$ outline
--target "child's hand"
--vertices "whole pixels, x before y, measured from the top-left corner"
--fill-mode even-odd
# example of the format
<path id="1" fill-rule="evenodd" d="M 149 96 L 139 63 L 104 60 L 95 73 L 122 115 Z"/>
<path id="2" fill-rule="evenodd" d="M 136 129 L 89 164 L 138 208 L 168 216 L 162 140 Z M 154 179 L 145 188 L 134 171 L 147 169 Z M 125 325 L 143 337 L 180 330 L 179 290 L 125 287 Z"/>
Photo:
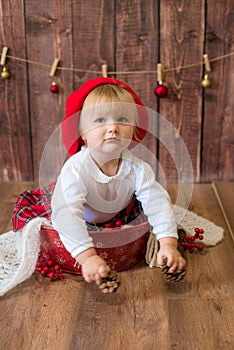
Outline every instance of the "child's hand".
<path id="1" fill-rule="evenodd" d="M 185 261 L 175 246 L 170 244 L 166 244 L 161 246 L 158 252 L 157 258 L 157 262 L 161 267 L 165 264 L 170 268 L 168 272 L 171 273 L 179 272 L 183 271 L 184 268 L 186 263 Z"/>
<path id="2" fill-rule="evenodd" d="M 109 266 L 106 263 L 102 258 L 95 254 L 95 255 L 89 257 L 82 265 L 82 273 L 84 278 L 86 282 L 90 283 L 95 281 L 98 286 L 101 282 L 103 278 L 107 277 L 108 273 L 110 270 Z"/>

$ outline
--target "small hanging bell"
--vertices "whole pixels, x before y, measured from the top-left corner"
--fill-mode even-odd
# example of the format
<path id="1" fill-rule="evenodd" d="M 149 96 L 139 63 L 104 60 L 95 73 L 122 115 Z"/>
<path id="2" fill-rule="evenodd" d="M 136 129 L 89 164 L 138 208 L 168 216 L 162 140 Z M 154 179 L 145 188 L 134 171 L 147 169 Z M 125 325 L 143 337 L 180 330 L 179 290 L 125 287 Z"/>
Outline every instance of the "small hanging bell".
<path id="1" fill-rule="evenodd" d="M 203 88 L 206 88 L 210 86 L 211 85 L 210 81 L 208 77 L 208 74 L 205 74 L 204 77 L 203 81 L 202 79 L 202 84 Z"/>
<path id="2" fill-rule="evenodd" d="M 1 78 L 3 79 L 7 79 L 11 76 L 10 75 L 9 71 L 8 71 L 6 66 L 3 66 L 3 69 L 1 73 Z"/>

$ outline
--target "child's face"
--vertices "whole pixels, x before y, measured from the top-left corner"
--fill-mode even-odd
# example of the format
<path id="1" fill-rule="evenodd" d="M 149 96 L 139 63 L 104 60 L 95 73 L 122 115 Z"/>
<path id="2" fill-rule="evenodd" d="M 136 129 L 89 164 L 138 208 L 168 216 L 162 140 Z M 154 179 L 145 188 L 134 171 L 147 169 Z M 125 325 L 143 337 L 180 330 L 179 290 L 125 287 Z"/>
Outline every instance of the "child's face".
<path id="1" fill-rule="evenodd" d="M 111 104 L 105 104 L 105 108 L 101 107 L 95 107 L 91 109 L 87 109 L 83 112 L 82 117 L 82 137 L 85 143 L 90 150 L 95 150 L 103 152 L 112 153 L 120 152 L 124 149 L 128 147 L 132 139 L 135 128 L 135 123 L 133 115 L 129 112 L 129 108 L 126 109 L 126 111 L 122 108 L 117 107 L 116 109 L 112 102 Z"/>

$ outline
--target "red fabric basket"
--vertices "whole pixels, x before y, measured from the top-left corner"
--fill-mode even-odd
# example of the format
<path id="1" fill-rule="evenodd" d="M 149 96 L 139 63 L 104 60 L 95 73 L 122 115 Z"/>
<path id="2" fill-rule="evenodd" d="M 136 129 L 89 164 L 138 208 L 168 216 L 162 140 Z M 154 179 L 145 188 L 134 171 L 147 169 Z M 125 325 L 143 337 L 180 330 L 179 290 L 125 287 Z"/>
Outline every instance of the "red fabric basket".
<path id="1" fill-rule="evenodd" d="M 147 242 L 149 235 L 149 224 L 147 221 L 133 226 L 108 229 L 104 229 L 100 231 L 89 231 L 90 236 L 93 238 L 94 243 L 97 254 L 102 257 L 113 270 L 120 271 L 127 269 L 137 264 L 144 258 L 146 250 Z M 41 256 L 47 259 L 52 259 L 55 263 L 59 264 L 63 272 L 74 274 L 82 274 L 81 268 L 77 265 L 75 266 L 75 260 L 65 248 L 56 230 L 48 226 L 42 226 L 40 232 L 41 252 Z"/>

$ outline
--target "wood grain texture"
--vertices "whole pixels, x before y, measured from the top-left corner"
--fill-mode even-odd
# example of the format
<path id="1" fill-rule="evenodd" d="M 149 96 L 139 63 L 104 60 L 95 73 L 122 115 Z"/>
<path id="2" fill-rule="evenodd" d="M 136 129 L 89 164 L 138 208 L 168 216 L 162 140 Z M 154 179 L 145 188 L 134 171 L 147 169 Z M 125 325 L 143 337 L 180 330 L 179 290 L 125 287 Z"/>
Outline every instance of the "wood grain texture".
<path id="1" fill-rule="evenodd" d="M 167 301 L 164 297 L 163 290 L 160 286 L 160 276 L 158 281 L 155 274 L 156 271 L 149 269 L 146 277 L 145 272 L 145 264 L 142 263 L 136 268 L 131 269 L 131 275 L 127 271 L 121 273 L 121 286 L 116 294 L 102 295 L 97 291 L 94 295 L 92 286 L 86 286 L 84 293 L 85 297 L 80 309 L 77 324 L 76 334 L 74 336 L 74 349 L 80 349 L 99 348 L 115 350 L 118 349 L 153 349 L 157 347 L 161 349 L 168 349 L 170 345 L 169 336 L 169 318 L 167 305 Z M 92 340 L 88 339 L 84 331 L 85 328 L 89 328 L 92 335 Z M 129 298 L 129 292 L 132 297 Z M 102 335 L 104 330 L 105 336 Z"/>
<path id="2" fill-rule="evenodd" d="M 114 21 L 115 11 L 114 2 L 112 1 L 98 0 L 91 3 L 86 1 L 73 2 L 73 29 L 74 33 L 73 48 L 74 66 L 82 70 L 97 71 L 101 71 L 102 64 L 108 64 L 107 70 L 111 70 L 115 69 L 115 55 L 114 51 L 115 43 Z M 101 74 L 93 73 L 84 73 L 76 72 L 74 78 L 75 88 L 78 88 L 87 80 L 101 76 Z"/>
<path id="3" fill-rule="evenodd" d="M 219 202 L 220 202 L 220 206 L 223 212 L 223 217 L 224 215 L 225 220 L 228 224 L 228 227 L 231 235 L 234 241 L 234 225 L 233 208 L 234 188 L 234 183 L 224 183 L 221 187 L 221 183 L 217 182 L 213 184 L 213 188 L 216 194 L 216 196 Z"/>
<path id="4" fill-rule="evenodd" d="M 51 159 L 61 158 L 62 150 L 60 144 L 51 150 L 46 148 L 51 136 L 57 129 L 56 129 L 63 118 L 65 111 L 64 107 L 67 95 L 73 90 L 73 73 L 68 71 L 62 73 L 62 80 L 61 77 L 61 72 L 57 71 L 54 78 L 49 76 L 50 68 L 39 66 L 29 65 L 28 70 L 28 79 L 30 104 L 29 108 L 31 121 L 32 145 L 32 149 L 34 162 L 34 178 L 36 182 L 40 177 L 40 164 L 44 150 L 51 155 Z M 71 2 L 60 1 L 44 3 L 36 1 L 29 1 L 25 0 L 25 8 L 27 47 L 28 59 L 52 65 L 55 57 L 60 59 L 60 65 L 69 67 L 73 66 L 72 43 L 73 32 L 72 31 L 72 7 L 67 5 Z M 51 94 L 50 87 L 54 79 L 59 88 L 59 94 Z"/>
<path id="5" fill-rule="evenodd" d="M 234 173 L 234 133 L 227 130 L 233 130 L 234 112 L 234 102 L 232 97 L 234 89 L 234 74 L 233 72 L 234 62 L 233 56 L 216 62 L 211 63 L 211 71 L 208 75 L 212 85 L 204 91 L 204 108 L 203 129 L 202 172 L 201 181 L 212 181 L 227 178 Z M 221 56 L 234 51 L 234 43 L 233 39 L 234 33 L 234 5 L 233 1 L 212 1 L 208 0 L 207 5 L 206 44 L 205 49 L 210 58 Z"/>
<path id="6" fill-rule="evenodd" d="M 40 63 L 36 64 L 10 59 L 6 60 L 12 77 L 7 80 L 0 79 L 1 94 L 0 99 L 0 140 L 0 180 L 9 181 L 38 180 L 41 176 L 41 164 L 44 150 L 48 151 L 48 159 L 54 162 L 47 170 L 49 182 L 55 179 L 65 156 L 61 141 L 47 147 L 57 129 L 64 115 L 66 98 L 73 90 L 79 88 L 87 80 L 101 75 L 101 65 L 106 62 L 109 71 L 156 71 L 157 64 L 160 59 L 163 69 L 174 68 L 182 65 L 199 64 L 185 69 L 177 69 L 166 73 L 164 83 L 169 87 L 169 94 L 167 98 L 157 101 L 154 91 L 157 83 L 157 74 L 117 74 L 116 77 L 122 79 L 134 89 L 146 106 L 152 110 L 149 134 L 138 151 L 139 155 L 150 162 L 160 180 L 174 182 L 178 180 L 178 170 L 182 173 L 183 180 L 188 181 L 186 158 L 178 139 L 178 134 L 182 137 L 189 151 L 194 171 L 194 181 L 234 180 L 234 158 L 232 125 L 234 121 L 233 82 L 233 56 L 212 62 L 210 75 L 211 87 L 205 90 L 201 86 L 203 75 L 202 59 L 205 50 L 211 58 L 231 53 L 233 49 L 233 5 L 231 0 L 220 1 L 216 0 L 182 1 L 99 0 L 59 1 L 52 0 L 45 4 L 37 1 L 21 0 L 17 2 L 7 0 L 0 4 L 0 51 L 4 45 L 8 46 L 10 55 Z M 52 94 L 49 89 L 53 79 L 48 75 L 55 56 L 60 59 L 59 67 L 67 69 L 56 71 L 55 80 L 59 88 L 59 94 Z M 159 121 L 156 110 L 174 126 L 175 135 L 167 135 Z M 78 69 L 91 72 L 78 72 L 70 69 Z M 56 169 L 51 176 L 51 168 Z M 162 142 L 166 138 L 166 144 Z"/>
<path id="7" fill-rule="evenodd" d="M 234 309 L 233 304 L 233 298 L 192 298 L 184 298 L 183 300 L 179 299 L 177 303 L 170 299 L 168 305 L 171 316 L 170 330 L 172 335 L 171 342 L 171 349 L 189 349 L 200 350 L 205 349 L 209 350 L 216 349 L 225 349 L 230 350 L 233 348 L 234 342 L 233 321 L 232 317 Z M 184 322 L 184 318 L 187 314 L 187 322 Z M 223 327 L 224 323 L 226 325 L 224 331 Z"/>
<path id="8" fill-rule="evenodd" d="M 175 286 L 168 285 L 169 289 L 168 292 L 173 294 L 174 290 L 178 288 L 178 292 L 182 292 L 182 287 L 184 282 L 186 290 L 183 291 L 184 296 L 194 298 L 192 297 L 198 296 L 203 298 L 211 297 L 218 298 L 223 296 L 232 298 L 234 297 L 233 278 L 226 278 L 223 276 L 232 276 L 233 267 L 231 261 L 233 254 L 233 241 L 226 224 L 218 200 L 211 184 L 198 184 L 194 186 L 190 205 L 188 209 L 194 212 L 213 222 L 217 225 L 224 228 L 225 239 L 215 247 L 206 249 L 203 254 L 195 255 L 195 259 L 188 259 L 188 272 L 186 281 Z M 168 189 L 174 202 L 177 191 L 177 186 L 169 186 Z M 234 204 L 233 197 L 230 197 L 230 203 Z M 229 188 L 229 192 L 232 187 L 231 183 L 226 186 Z M 225 202 L 224 197 L 221 199 Z M 220 188 L 222 188 L 222 184 L 220 184 Z"/>
<path id="9" fill-rule="evenodd" d="M 87 350 L 99 348 L 105 350 L 137 350 L 158 348 L 163 350 L 180 349 L 203 350 L 223 349 L 232 350 L 234 346 L 234 326 L 233 315 L 234 285 L 232 269 L 234 263 L 233 244 L 212 185 L 206 184 L 194 185 L 190 209 L 219 225 L 225 229 L 225 238 L 218 246 L 208 249 L 202 254 L 186 254 L 187 266 L 187 274 L 184 280 L 178 283 L 168 284 L 159 269 L 149 269 L 144 261 L 133 268 L 119 273 L 121 284 L 117 292 L 113 294 L 103 295 L 94 284 L 85 284 L 81 276 L 66 275 L 65 280 L 57 282 L 52 282 L 35 273 L 28 280 L 17 286 L 0 298 L 0 344 L 3 349 L 12 350 L 18 349 L 23 350 Z M 16 184 L 0 183 L 0 195 L 2 199 L 0 203 L 0 233 L 10 228 L 8 219 L 11 215 L 13 204 L 18 194 L 24 190 L 37 187 L 35 183 L 24 183 Z M 232 183 L 219 183 L 217 187 L 222 194 L 221 201 L 233 206 Z M 176 185 L 170 185 L 169 190 L 172 200 L 176 200 L 178 190 Z M 184 199 L 181 193 L 181 201 L 186 200 L 187 193 L 184 186 Z"/>
<path id="10" fill-rule="evenodd" d="M 139 0 L 134 2 L 127 0 L 122 1 L 116 0 L 116 70 L 120 72 L 129 71 L 137 71 L 139 70 L 152 71 L 156 70 L 158 51 L 158 24 L 159 14 L 157 1 L 151 1 L 144 2 Z M 157 164 L 156 160 L 157 146 L 157 100 L 154 93 L 157 79 L 156 74 L 125 74 L 118 74 L 117 78 L 126 82 L 134 89 L 142 101 L 149 110 L 149 120 L 148 133 L 141 145 L 137 150 L 138 155 L 148 161 L 157 172 Z"/>
<path id="11" fill-rule="evenodd" d="M 0 79 L 1 102 L 0 123 L 0 137 L 1 141 L 0 150 L 0 180 L 7 181 L 13 181 L 32 180 L 33 176 L 33 170 L 31 148 L 31 144 L 30 123 L 28 106 L 29 100 L 27 85 L 26 63 L 7 59 L 6 62 L 8 71 L 10 72 L 10 79 Z M 24 8 L 24 0 L 16 2 L 9 0 L 0 3 L 0 38 L 1 48 L 6 45 L 9 49 L 7 54 L 19 57 L 26 57 L 25 42 L 25 26 L 24 21 L 25 17 Z"/>
<path id="12" fill-rule="evenodd" d="M 202 65 L 184 69 L 179 68 L 175 71 L 166 73 L 164 83 L 168 86 L 169 94 L 167 98 L 160 100 L 160 114 L 164 117 L 172 124 L 175 129 L 175 137 L 165 136 L 164 134 L 167 130 L 160 129 L 159 137 L 162 139 L 167 138 L 165 145 L 160 144 L 159 161 L 162 166 L 165 178 L 169 181 L 174 178 L 177 178 L 177 172 L 183 169 L 184 175 L 184 179 L 186 182 L 186 159 L 184 159 L 184 153 L 178 142 L 177 134 L 181 136 L 187 147 L 189 152 L 194 170 L 194 180 L 199 182 L 200 174 L 200 154 L 201 132 L 202 108 L 202 91 L 201 87 L 198 83 L 202 75 Z M 202 61 L 204 35 L 205 21 L 204 12 L 205 0 L 187 2 L 181 1 L 164 1 L 160 2 L 160 59 L 163 69 L 182 66 L 197 63 Z M 173 148 L 174 145 L 174 154 L 167 151 L 167 147 Z M 175 156 L 180 154 L 178 161 L 174 162 Z"/>

